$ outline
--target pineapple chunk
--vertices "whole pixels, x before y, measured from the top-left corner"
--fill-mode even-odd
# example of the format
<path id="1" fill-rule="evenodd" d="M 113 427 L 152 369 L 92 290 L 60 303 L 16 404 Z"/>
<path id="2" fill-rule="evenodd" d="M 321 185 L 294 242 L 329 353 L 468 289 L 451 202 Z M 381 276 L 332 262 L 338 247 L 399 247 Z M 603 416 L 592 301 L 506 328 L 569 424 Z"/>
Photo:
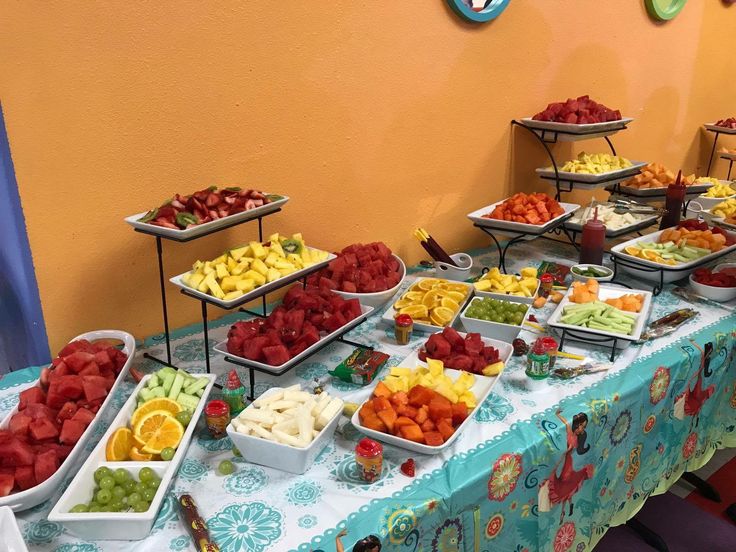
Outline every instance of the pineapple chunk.
<path id="1" fill-rule="evenodd" d="M 195 271 L 201 271 L 202 268 L 203 270 L 204 264 L 202 261 L 198 260 L 192 265 L 192 270 Z"/>
<path id="2" fill-rule="evenodd" d="M 538 275 L 538 272 L 536 268 L 532 267 L 524 267 L 520 272 L 522 278 L 532 278 L 536 279 Z"/>
<path id="3" fill-rule="evenodd" d="M 247 269 L 247 268 L 248 267 L 241 264 L 237 264 L 230 272 L 232 276 L 239 276 L 243 274 Z"/>
<path id="4" fill-rule="evenodd" d="M 231 257 L 238 261 L 243 257 L 247 255 L 250 251 L 250 246 L 244 246 L 238 248 L 232 249 L 229 253 Z"/>
<path id="5" fill-rule="evenodd" d="M 309 263 L 313 264 L 314 262 L 310 251 L 308 247 L 304 246 L 303 245 L 301 252 L 301 257 L 304 264 L 307 265 L 307 263 Z"/>
<path id="6" fill-rule="evenodd" d="M 326 260 L 329 256 L 329 252 L 322 250 L 312 250 L 312 257 L 314 258 L 316 252 L 317 256 L 317 261 L 320 262 Z"/>
<path id="7" fill-rule="evenodd" d="M 187 283 L 190 287 L 194 288 L 198 288 L 198 287 L 202 282 L 206 275 L 199 273 L 194 274 L 190 273 Z"/>
<path id="8" fill-rule="evenodd" d="M 290 253 L 286 256 L 286 260 L 295 266 L 302 268 L 302 260 L 301 256 L 294 253 Z"/>
<path id="9" fill-rule="evenodd" d="M 268 268 L 264 262 L 259 259 L 255 259 L 251 265 L 251 269 L 259 273 L 265 277 L 268 271 Z"/>
<path id="10" fill-rule="evenodd" d="M 222 254 L 216 258 L 211 261 L 213 265 L 216 265 L 222 263 L 226 263 L 227 261 L 227 254 Z"/>
<path id="11" fill-rule="evenodd" d="M 496 376 L 501 373 L 504 367 L 504 363 L 500 361 L 489 365 L 485 367 L 482 371 L 483 375 L 491 377 Z"/>
<path id="12" fill-rule="evenodd" d="M 221 280 L 220 285 L 221 289 L 226 293 L 231 292 L 236 290 L 237 278 L 233 276 L 227 276 Z"/>
<path id="13" fill-rule="evenodd" d="M 231 271 L 236 268 L 237 264 L 236 260 L 232 257 L 228 257 L 227 262 L 227 268 L 229 272 L 233 272 Z"/>
<path id="14" fill-rule="evenodd" d="M 407 377 L 412 375 L 412 371 L 410 368 L 398 367 L 391 367 L 390 370 L 390 375 L 395 376 L 402 376 Z"/>
<path id="15" fill-rule="evenodd" d="M 254 270 L 248 270 L 244 275 L 245 277 L 254 281 L 256 286 L 260 286 L 266 283 L 266 279 L 264 275 Z"/>
<path id="16" fill-rule="evenodd" d="M 263 261 L 266 266 L 270 267 L 274 267 L 279 258 L 277 254 L 273 251 L 270 251 L 266 257 Z"/>
<path id="17" fill-rule="evenodd" d="M 228 301 L 236 299 L 240 297 L 245 294 L 241 291 L 237 290 L 228 293 L 222 298 L 227 301 Z"/>
<path id="18" fill-rule="evenodd" d="M 430 374 L 436 378 L 442 376 L 444 369 L 443 362 L 439 360 L 433 359 L 429 358 L 431 359 L 427 359 L 427 363 L 429 370 Z"/>
<path id="19" fill-rule="evenodd" d="M 466 382 L 458 379 L 452 386 L 453 390 L 456 394 L 461 395 L 468 390 L 468 387 Z"/>
<path id="20" fill-rule="evenodd" d="M 500 280 L 502 277 L 502 275 L 500 271 L 497 267 L 493 267 L 486 275 L 485 278 L 494 281 Z"/>
<path id="21" fill-rule="evenodd" d="M 270 248 L 272 252 L 276 254 L 279 258 L 284 258 L 286 255 L 278 239 L 274 240 L 272 238 Z"/>
<path id="22" fill-rule="evenodd" d="M 389 375 L 383 379 L 383 383 L 394 393 L 400 391 L 400 378 L 393 376 Z"/>
<path id="23" fill-rule="evenodd" d="M 273 244 L 276 243 L 280 243 L 280 237 L 279 233 L 273 233 L 268 239 L 268 241 L 271 242 L 271 247 L 273 247 Z"/>
<path id="24" fill-rule="evenodd" d="M 250 246 L 253 256 L 257 259 L 262 259 L 266 257 L 267 253 L 263 245 L 257 242 L 250 242 Z"/>
<path id="25" fill-rule="evenodd" d="M 218 279 L 222 279 L 229 275 L 229 272 L 225 263 L 219 263 L 215 265 L 216 270 L 216 274 Z"/>
<path id="26" fill-rule="evenodd" d="M 210 273 L 215 271 L 214 265 L 211 261 L 206 261 L 202 270 L 205 275 L 207 275 Z"/>
<path id="27" fill-rule="evenodd" d="M 255 281 L 250 278 L 244 278 L 236 282 L 236 289 L 245 293 L 252 291 L 255 287 Z"/>
<path id="28" fill-rule="evenodd" d="M 453 403 L 457 403 L 459 398 L 457 393 L 449 386 L 444 382 L 435 388 L 435 391 L 443 396 L 449 400 Z"/>
<path id="29" fill-rule="evenodd" d="M 478 281 L 474 283 L 474 287 L 479 291 L 487 291 L 491 289 L 492 287 L 492 283 L 491 281 L 487 279 L 483 279 Z"/>
<path id="30" fill-rule="evenodd" d="M 284 276 L 288 275 L 294 272 L 296 272 L 296 268 L 295 268 L 291 265 L 289 265 L 289 268 L 277 268 L 277 269 L 283 277 Z"/>
<path id="31" fill-rule="evenodd" d="M 223 299 L 225 295 L 223 291 L 220 287 L 215 278 L 215 274 L 210 272 L 202 283 L 207 285 L 207 287 L 213 296 L 219 299 Z"/>
<path id="32" fill-rule="evenodd" d="M 209 289 L 208 285 L 207 284 L 207 277 L 205 276 L 202 281 L 197 287 L 197 290 L 203 293 L 207 293 Z"/>
<path id="33" fill-rule="evenodd" d="M 272 282 L 278 279 L 282 276 L 281 272 L 278 270 L 273 268 L 269 268 L 266 275 L 266 279 L 268 282 Z"/>
<path id="34" fill-rule="evenodd" d="M 468 391 L 459 396 L 459 401 L 465 403 L 468 409 L 474 409 L 477 405 L 477 400 L 474 394 Z"/>
<path id="35" fill-rule="evenodd" d="M 280 260 L 276 261 L 276 263 L 272 266 L 275 268 L 280 270 L 285 269 L 289 269 L 293 270 L 295 266 L 291 263 L 283 259 Z"/>

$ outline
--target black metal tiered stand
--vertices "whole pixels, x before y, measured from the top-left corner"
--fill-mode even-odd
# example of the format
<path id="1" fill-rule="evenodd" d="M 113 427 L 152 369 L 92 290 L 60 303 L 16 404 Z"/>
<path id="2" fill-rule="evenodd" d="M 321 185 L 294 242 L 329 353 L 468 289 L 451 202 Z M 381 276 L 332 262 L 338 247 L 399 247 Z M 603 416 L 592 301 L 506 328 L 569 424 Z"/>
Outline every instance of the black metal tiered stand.
<path id="1" fill-rule="evenodd" d="M 721 134 L 730 135 L 736 135 L 736 129 L 732 129 L 724 127 L 719 127 L 715 125 L 708 124 L 705 128 L 706 131 L 711 132 L 715 134 L 707 169 L 706 176 L 710 176 L 710 172 L 712 167 L 714 157 L 716 153 L 717 143 Z M 727 177 L 727 180 L 730 180 L 733 163 L 736 159 L 736 155 L 732 154 L 720 154 L 721 158 L 729 161 L 729 165 Z"/>

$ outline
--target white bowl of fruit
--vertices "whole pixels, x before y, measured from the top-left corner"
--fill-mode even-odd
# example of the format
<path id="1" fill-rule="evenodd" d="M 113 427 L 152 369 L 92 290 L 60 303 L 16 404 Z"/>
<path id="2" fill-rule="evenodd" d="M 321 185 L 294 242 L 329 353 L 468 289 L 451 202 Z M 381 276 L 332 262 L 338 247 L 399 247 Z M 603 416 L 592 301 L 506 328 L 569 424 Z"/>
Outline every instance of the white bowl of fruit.
<path id="1" fill-rule="evenodd" d="M 510 343 L 517 337 L 521 330 L 523 324 L 530 311 L 530 305 L 520 302 L 518 298 L 503 300 L 486 297 L 473 299 L 461 314 L 460 318 L 467 332 L 475 332 L 485 337 L 489 337 Z"/>
<path id="2" fill-rule="evenodd" d="M 328 288 L 347 299 L 357 298 L 361 304 L 376 309 L 390 300 L 399 290 L 406 276 L 406 268 L 404 262 L 381 241 L 368 244 L 354 244 L 343 248 L 325 269 L 309 277 L 307 281 L 309 285 Z"/>
<path id="3" fill-rule="evenodd" d="M 706 268 L 700 268 L 694 271 L 689 277 L 689 281 L 690 285 L 697 294 L 717 302 L 722 302 L 729 301 L 736 298 L 736 263 L 725 263 L 716 266 L 713 270 Z"/>

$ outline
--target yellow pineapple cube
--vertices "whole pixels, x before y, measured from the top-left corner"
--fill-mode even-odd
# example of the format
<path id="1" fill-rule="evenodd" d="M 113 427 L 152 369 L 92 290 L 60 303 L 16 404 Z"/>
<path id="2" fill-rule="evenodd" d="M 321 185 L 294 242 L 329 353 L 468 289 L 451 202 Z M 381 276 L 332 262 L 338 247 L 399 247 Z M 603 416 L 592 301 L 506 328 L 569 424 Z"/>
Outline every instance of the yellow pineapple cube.
<path id="1" fill-rule="evenodd" d="M 251 265 L 251 270 L 253 270 L 259 273 L 265 277 L 268 271 L 268 268 L 265 263 L 261 260 L 259 259 L 255 259 Z"/>
<path id="2" fill-rule="evenodd" d="M 220 285 L 221 289 L 226 293 L 237 290 L 236 289 L 237 278 L 233 276 L 227 276 L 221 280 Z"/>
<path id="3" fill-rule="evenodd" d="M 538 273 L 537 268 L 531 267 L 524 267 L 520 272 L 521 276 L 524 278 L 532 278 L 536 279 L 538 275 Z"/>
<path id="4" fill-rule="evenodd" d="M 273 251 L 270 251 L 263 261 L 264 264 L 268 267 L 274 267 L 274 266 L 279 258 L 277 254 Z"/>
<path id="5" fill-rule="evenodd" d="M 442 361 L 429 358 L 431 359 L 427 359 L 427 363 L 429 370 L 430 374 L 436 378 L 442 375 L 444 370 L 444 366 Z"/>
<path id="6" fill-rule="evenodd" d="M 280 243 L 277 238 L 277 240 L 271 240 L 271 244 L 270 246 L 271 252 L 276 254 L 279 258 L 283 258 L 286 256 Z"/>
<path id="7" fill-rule="evenodd" d="M 391 367 L 390 370 L 390 374 L 393 376 L 408 376 L 412 375 L 412 371 L 410 368 L 400 367 Z"/>
<path id="8" fill-rule="evenodd" d="M 459 398 L 457 394 L 450 386 L 443 382 L 442 384 L 438 385 L 435 389 L 435 391 L 449 400 L 453 403 L 457 403 Z"/>
<path id="9" fill-rule="evenodd" d="M 243 292 L 238 290 L 234 290 L 226 294 L 223 298 L 223 300 L 228 301 L 236 299 L 242 296 Z"/>
<path id="10" fill-rule="evenodd" d="M 208 274 L 202 284 L 206 284 L 209 290 L 210 294 L 219 299 L 224 299 L 225 294 L 217 282 L 214 273 Z"/>
<path id="11" fill-rule="evenodd" d="M 197 288 L 201 284 L 205 277 L 205 275 L 200 273 L 190 273 L 189 279 L 186 283 L 193 288 Z"/>
<path id="12" fill-rule="evenodd" d="M 492 283 L 490 280 L 486 279 L 482 279 L 474 283 L 474 286 L 476 290 L 481 291 L 487 291 L 491 289 L 492 287 Z"/>
<path id="13" fill-rule="evenodd" d="M 261 243 L 253 241 L 249 243 L 252 253 L 253 257 L 257 259 L 262 259 L 266 257 L 267 253 L 265 249 Z"/>
<path id="14" fill-rule="evenodd" d="M 216 275 L 218 279 L 221 279 L 227 276 L 229 276 L 229 272 L 225 263 L 219 263 L 215 266 L 216 270 Z"/>
<path id="15" fill-rule="evenodd" d="M 268 282 L 272 282 L 278 279 L 282 276 L 281 272 L 278 270 L 273 268 L 269 268 L 266 274 L 266 279 Z"/>
<path id="16" fill-rule="evenodd" d="M 244 275 L 246 278 L 251 279 L 255 282 L 256 287 L 264 285 L 266 283 L 266 279 L 264 275 L 254 270 L 248 270 Z"/>
<path id="17" fill-rule="evenodd" d="M 227 254 L 223 254 L 212 260 L 213 265 L 215 265 L 228 262 L 227 261 Z"/>
<path id="18" fill-rule="evenodd" d="M 238 261 L 242 258 L 250 253 L 250 246 L 243 246 L 235 249 L 231 249 L 229 253 L 231 257 Z"/>
<path id="19" fill-rule="evenodd" d="M 236 282 L 236 289 L 243 292 L 243 293 L 247 293 L 251 291 L 255 288 L 255 281 L 250 278 L 244 278 Z"/>

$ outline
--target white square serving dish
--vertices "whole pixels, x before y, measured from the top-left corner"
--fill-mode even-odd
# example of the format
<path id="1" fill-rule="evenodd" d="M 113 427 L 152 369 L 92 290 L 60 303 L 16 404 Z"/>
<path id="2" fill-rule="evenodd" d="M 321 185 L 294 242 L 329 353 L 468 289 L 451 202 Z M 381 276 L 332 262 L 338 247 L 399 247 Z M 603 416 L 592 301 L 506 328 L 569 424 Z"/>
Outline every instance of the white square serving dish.
<path id="1" fill-rule="evenodd" d="M 105 449 L 108 439 L 118 427 L 127 427 L 132 414 L 137 407 L 137 393 L 146 385 L 150 375 L 144 377 L 119 412 L 95 448 L 86 459 L 79 471 L 60 498 L 48 514 L 48 520 L 63 524 L 70 533 L 85 540 L 142 540 L 150 534 L 171 483 L 176 476 L 180 465 L 183 460 L 208 397 L 215 383 L 216 374 L 192 374 L 209 379 L 198 404 L 171 461 L 157 461 L 139 462 L 133 461 L 107 462 Z M 151 467 L 161 479 L 161 483 L 147 511 L 142 513 L 128 512 L 70 513 L 71 508 L 77 504 L 90 502 L 95 485 L 93 475 L 95 470 L 105 465 L 111 469 L 125 468 L 138 480 L 138 471 L 143 467 Z"/>
<path id="2" fill-rule="evenodd" d="M 589 173 L 577 173 L 558 170 L 558 176 L 561 181 L 569 181 L 574 182 L 576 186 L 583 187 L 587 185 L 593 186 L 599 184 L 612 184 L 629 178 L 634 175 L 639 173 L 642 167 L 646 166 L 647 162 L 635 161 L 631 161 L 632 165 L 628 167 L 603 173 L 587 174 Z M 555 172 L 553 167 L 547 167 L 543 168 L 538 168 L 534 171 L 542 178 L 549 179 L 555 179 Z"/>
<path id="3" fill-rule="evenodd" d="M 342 410 L 341 408 L 338 412 L 307 447 L 300 448 L 250 435 L 246 435 L 238 432 L 231 422 L 227 427 L 227 433 L 232 441 L 246 461 L 296 474 L 303 474 L 309 469 L 318 455 L 333 438 Z M 258 398 L 265 398 L 279 391 L 283 391 L 283 388 L 269 388 Z M 253 403 L 247 407 L 251 408 Z"/>
<path id="4" fill-rule="evenodd" d="M 0 508 L 0 535 L 2 539 L 2 543 L 4 552 L 29 552 L 20 532 L 14 513 L 10 507 L 4 506 Z"/>
<path id="5" fill-rule="evenodd" d="M 560 202 L 560 206 L 564 209 L 564 213 L 552 219 L 543 225 L 538 225 L 486 218 L 482 216 L 493 211 L 496 206 L 507 200 L 505 199 L 467 214 L 467 216 L 471 221 L 479 226 L 512 232 L 536 235 L 540 235 L 552 228 L 557 226 L 560 222 L 571 217 L 576 210 L 580 208 L 580 205 Z"/>
<path id="6" fill-rule="evenodd" d="M 511 343 L 519 334 L 525 322 L 531 313 L 531 304 L 525 301 L 520 301 L 516 299 L 525 299 L 512 296 L 498 297 L 499 300 L 527 305 L 527 310 L 521 324 L 517 326 L 510 324 L 490 321 L 468 317 L 466 313 L 472 304 L 472 301 L 467 304 L 460 317 L 463 326 L 467 332 L 476 332 L 485 337 L 492 337 L 501 341 Z"/>

